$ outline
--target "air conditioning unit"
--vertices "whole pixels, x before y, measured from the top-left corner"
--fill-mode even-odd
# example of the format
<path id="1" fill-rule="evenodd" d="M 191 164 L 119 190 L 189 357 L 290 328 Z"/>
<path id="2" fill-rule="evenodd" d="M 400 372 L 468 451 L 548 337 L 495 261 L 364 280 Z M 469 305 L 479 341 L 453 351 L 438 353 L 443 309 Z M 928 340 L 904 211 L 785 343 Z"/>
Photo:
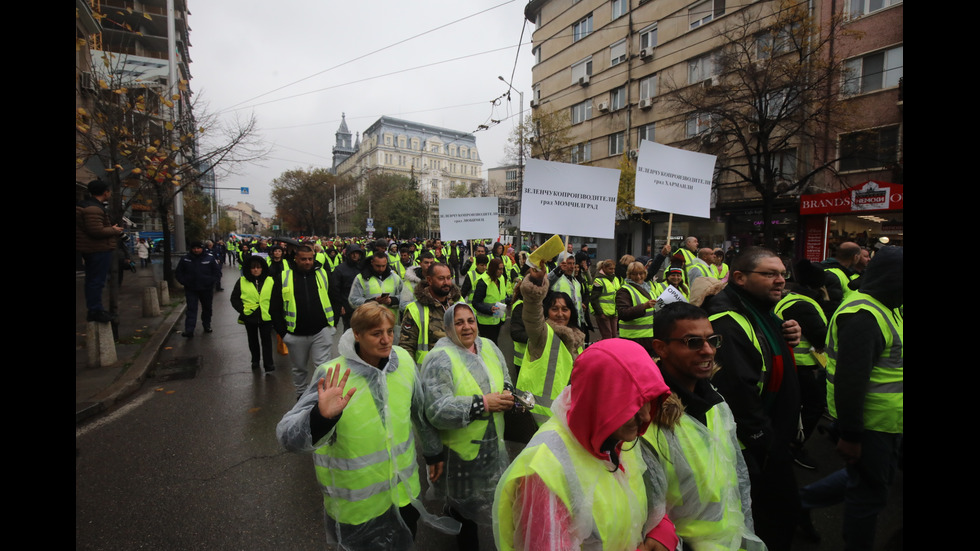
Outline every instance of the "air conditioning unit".
<path id="1" fill-rule="evenodd" d="M 637 159 L 638 157 L 638 149 L 631 149 L 629 152 L 629 157 L 632 159 Z"/>
<path id="2" fill-rule="evenodd" d="M 652 47 L 647 47 L 649 48 L 645 48 L 641 49 L 639 54 L 642 59 L 650 59 L 653 55 L 654 48 Z"/>
<path id="3" fill-rule="evenodd" d="M 653 99 L 651 98 L 647 98 L 645 99 L 641 99 L 639 103 L 640 110 L 641 109 L 648 109 L 652 108 L 653 103 Z"/>
<path id="4" fill-rule="evenodd" d="M 578 83 L 581 86 L 588 86 L 589 84 L 590 76 L 586 75 L 579 78 Z"/>
<path id="5" fill-rule="evenodd" d="M 533 108 L 537 108 L 539 105 L 539 101 L 534 99 L 531 99 L 530 102 L 530 107 Z"/>
<path id="6" fill-rule="evenodd" d="M 597 108 L 600 112 L 601 111 L 605 112 L 609 110 L 609 104 L 606 102 L 599 102 Z"/>
<path id="7" fill-rule="evenodd" d="M 705 89 L 710 89 L 713 85 L 713 80 L 710 78 L 703 80 L 700 84 L 701 87 Z"/>
<path id="8" fill-rule="evenodd" d="M 82 89 L 93 91 L 97 90 L 97 84 L 95 76 L 92 72 L 82 72 L 80 78 L 80 82 Z"/>

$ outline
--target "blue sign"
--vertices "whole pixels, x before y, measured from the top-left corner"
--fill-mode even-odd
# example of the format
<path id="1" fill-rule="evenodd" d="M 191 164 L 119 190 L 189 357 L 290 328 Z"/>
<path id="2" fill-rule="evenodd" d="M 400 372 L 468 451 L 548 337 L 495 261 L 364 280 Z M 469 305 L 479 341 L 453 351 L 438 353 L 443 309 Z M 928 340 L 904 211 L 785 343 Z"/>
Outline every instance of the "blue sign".
<path id="1" fill-rule="evenodd" d="M 249 193 L 249 188 L 247 187 L 241 187 L 240 190 L 241 194 L 246 195 L 250 194 Z"/>

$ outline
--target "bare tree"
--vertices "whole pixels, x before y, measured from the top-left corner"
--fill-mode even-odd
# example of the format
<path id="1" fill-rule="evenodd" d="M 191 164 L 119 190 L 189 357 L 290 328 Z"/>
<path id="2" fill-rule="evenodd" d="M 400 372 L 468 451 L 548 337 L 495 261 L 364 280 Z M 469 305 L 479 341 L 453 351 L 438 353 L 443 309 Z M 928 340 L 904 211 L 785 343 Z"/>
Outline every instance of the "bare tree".
<path id="1" fill-rule="evenodd" d="M 719 191 L 727 189 L 743 195 L 748 188 L 761 195 L 763 207 L 763 231 L 766 244 L 772 246 L 772 210 L 777 198 L 800 192 L 822 173 L 832 170 L 837 160 L 816 153 L 826 149 L 827 136 L 836 134 L 833 130 L 841 125 L 845 116 L 837 91 L 843 61 L 833 54 L 831 43 L 843 33 L 839 17 L 818 24 L 805 1 L 779 0 L 755 4 L 732 16 L 719 32 L 721 46 L 713 54 L 690 61 L 687 82 L 682 85 L 667 79 L 667 102 L 673 109 L 690 114 L 685 122 L 693 148 L 718 155 L 715 184 Z M 714 76 L 698 81 L 705 74 Z"/>
<path id="2" fill-rule="evenodd" d="M 523 157 L 525 161 L 531 158 L 561 162 L 568 162 L 570 155 L 569 147 L 572 143 L 569 134 L 571 123 L 568 110 L 552 111 L 545 111 L 541 108 L 527 115 L 523 123 L 514 128 L 508 140 L 508 146 L 504 149 L 509 162 L 518 163 L 523 149 Z"/>
<path id="3" fill-rule="evenodd" d="M 236 167 L 262 159 L 269 150 L 259 142 L 255 116 L 227 121 L 206 113 L 203 107 L 185 100 L 189 94 L 187 81 L 177 83 L 177 91 L 171 92 L 160 82 L 142 80 L 127 70 L 127 56 L 105 52 L 93 68 L 93 81 L 97 83 L 86 106 L 76 109 L 76 166 L 97 164 L 104 173 L 113 192 L 109 215 L 117 222 L 134 201 L 140 201 L 154 210 L 162 222 L 164 237 L 164 278 L 171 282 L 173 275 L 171 257 L 169 216 L 176 194 L 191 186 L 200 187 L 201 180 L 235 171 Z M 110 304 L 118 289 L 110 285 Z"/>

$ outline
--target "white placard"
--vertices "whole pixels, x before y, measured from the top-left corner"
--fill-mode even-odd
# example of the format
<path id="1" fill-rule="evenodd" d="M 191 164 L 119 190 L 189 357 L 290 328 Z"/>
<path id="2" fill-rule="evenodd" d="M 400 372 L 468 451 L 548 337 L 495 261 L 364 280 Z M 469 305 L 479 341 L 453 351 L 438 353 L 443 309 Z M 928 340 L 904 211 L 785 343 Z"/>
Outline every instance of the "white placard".
<path id="1" fill-rule="evenodd" d="M 672 286 L 667 286 L 667 288 L 659 295 L 655 309 L 656 312 L 668 304 L 676 302 L 688 302 L 688 301 L 679 290 Z"/>
<path id="2" fill-rule="evenodd" d="M 498 214 L 498 199 L 494 197 L 478 197 L 474 198 L 444 198 L 439 200 L 440 237 L 443 242 L 449 241 L 490 238 L 494 238 L 499 235 Z"/>
<path id="3" fill-rule="evenodd" d="M 614 239 L 616 204 L 620 174 L 618 169 L 595 167 L 530 159 L 525 167 L 521 213 L 521 231 Z"/>
<path id="4" fill-rule="evenodd" d="M 641 143 L 637 164 L 634 204 L 638 207 L 704 218 L 709 218 L 711 185 L 717 156 L 670 147 L 643 139 Z"/>

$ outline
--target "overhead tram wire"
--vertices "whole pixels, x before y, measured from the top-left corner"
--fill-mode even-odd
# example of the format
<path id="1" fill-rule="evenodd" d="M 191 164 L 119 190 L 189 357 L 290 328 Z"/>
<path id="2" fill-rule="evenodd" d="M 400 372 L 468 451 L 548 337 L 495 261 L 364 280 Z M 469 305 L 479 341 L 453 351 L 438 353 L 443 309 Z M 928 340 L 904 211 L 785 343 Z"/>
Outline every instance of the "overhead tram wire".
<path id="1" fill-rule="evenodd" d="M 286 88 L 346 65 L 405 43 L 420 37 L 479 15 L 483 14 L 513 2 L 516 0 L 507 0 L 499 4 L 471 14 L 398 41 L 370 52 L 361 55 L 300 79 L 232 105 L 217 113 L 234 110 L 239 106 Z"/>

